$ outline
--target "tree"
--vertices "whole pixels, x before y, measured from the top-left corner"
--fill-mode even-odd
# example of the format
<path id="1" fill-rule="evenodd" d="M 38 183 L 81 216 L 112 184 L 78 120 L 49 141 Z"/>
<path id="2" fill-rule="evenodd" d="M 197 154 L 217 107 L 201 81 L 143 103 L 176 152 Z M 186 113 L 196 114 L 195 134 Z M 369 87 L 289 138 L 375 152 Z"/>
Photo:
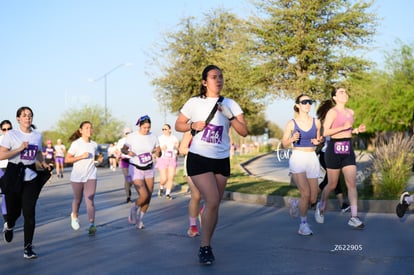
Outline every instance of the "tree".
<path id="1" fill-rule="evenodd" d="M 257 8 L 261 16 L 252 18 L 251 31 L 255 36 L 257 44 L 256 49 L 256 58 L 259 63 L 263 81 L 273 95 L 293 98 L 302 93 L 306 93 L 317 99 L 325 99 L 330 92 L 333 83 L 347 79 L 350 74 L 360 72 L 368 69 L 371 63 L 356 55 L 357 51 L 363 50 L 370 41 L 375 33 L 377 21 L 376 14 L 367 12 L 373 2 L 338 0 L 319 0 L 315 1 L 301 0 L 262 0 L 256 2 Z"/>
<path id="2" fill-rule="evenodd" d="M 403 45 L 386 55 L 387 71 L 375 71 L 370 73 L 355 75 L 351 78 L 352 91 L 352 95 L 349 106 L 361 115 L 356 117 L 362 122 L 366 124 L 369 132 L 396 131 L 412 131 L 414 114 L 414 58 L 412 46 Z"/>
<path id="3" fill-rule="evenodd" d="M 79 127 L 82 121 L 91 121 L 93 128 L 93 134 L 92 139 L 98 143 L 111 143 L 118 140 L 122 135 L 122 131 L 126 122 L 113 118 L 110 112 L 107 113 L 108 123 L 105 122 L 105 113 L 104 108 L 97 106 L 85 106 L 78 109 L 70 109 L 64 112 L 61 119 L 57 123 L 56 129 L 43 133 L 45 139 L 51 139 L 55 143 L 58 138 L 61 138 L 63 143 L 68 144 L 69 142 L 69 138 Z"/>
<path id="4" fill-rule="evenodd" d="M 246 23 L 232 14 L 219 9 L 205 16 L 201 24 L 197 25 L 193 16 L 181 21 L 179 31 L 166 34 L 164 45 L 158 45 L 153 57 L 154 63 L 157 67 L 161 75 L 153 75 L 152 83 L 156 88 L 157 97 L 171 113 L 178 112 L 187 99 L 199 93 L 201 82 L 201 73 L 204 67 L 210 64 L 218 65 L 223 71 L 225 81 L 223 95 L 234 99 L 240 104 L 246 116 L 253 117 L 264 109 L 266 94 L 259 80 L 257 72 L 254 67 L 250 55 L 251 41 Z"/>

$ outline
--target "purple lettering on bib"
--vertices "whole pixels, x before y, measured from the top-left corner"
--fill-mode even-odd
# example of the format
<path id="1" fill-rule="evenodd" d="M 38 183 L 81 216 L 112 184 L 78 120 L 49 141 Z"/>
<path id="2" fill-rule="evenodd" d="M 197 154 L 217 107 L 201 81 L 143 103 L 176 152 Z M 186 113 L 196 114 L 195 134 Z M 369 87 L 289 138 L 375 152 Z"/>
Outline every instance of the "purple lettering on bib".
<path id="1" fill-rule="evenodd" d="M 148 164 L 152 162 L 152 154 L 148 152 L 144 153 L 143 153 L 137 156 L 139 160 L 140 164 L 144 165 L 143 166 Z"/>
<path id="2" fill-rule="evenodd" d="M 28 148 L 26 148 L 22 151 L 20 153 L 20 158 L 23 160 L 34 160 L 36 157 L 37 151 L 39 146 L 30 144 L 29 143 Z"/>
<path id="3" fill-rule="evenodd" d="M 338 141 L 334 143 L 334 153 L 337 154 L 350 154 L 350 149 L 351 149 L 350 145 L 350 141 L 348 140 L 344 141 Z"/>
<path id="4" fill-rule="evenodd" d="M 165 157 L 169 158 L 173 158 L 174 154 L 174 152 L 170 150 L 166 150 L 168 151 L 165 151 Z"/>
<path id="5" fill-rule="evenodd" d="M 201 140 L 209 143 L 220 144 L 222 141 L 223 130 L 223 126 L 218 126 L 210 124 L 208 124 L 203 131 L 203 135 L 201 139 Z"/>

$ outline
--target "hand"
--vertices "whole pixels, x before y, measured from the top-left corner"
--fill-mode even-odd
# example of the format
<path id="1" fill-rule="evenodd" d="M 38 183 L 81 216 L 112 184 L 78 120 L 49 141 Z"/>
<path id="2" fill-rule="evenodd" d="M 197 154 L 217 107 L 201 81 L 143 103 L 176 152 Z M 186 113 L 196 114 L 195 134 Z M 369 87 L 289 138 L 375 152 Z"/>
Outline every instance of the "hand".
<path id="1" fill-rule="evenodd" d="M 230 120 L 232 120 L 234 117 L 233 113 L 231 111 L 228 107 L 224 105 L 223 106 L 221 102 L 219 104 L 218 102 L 219 109 L 223 115 L 229 119 Z"/>

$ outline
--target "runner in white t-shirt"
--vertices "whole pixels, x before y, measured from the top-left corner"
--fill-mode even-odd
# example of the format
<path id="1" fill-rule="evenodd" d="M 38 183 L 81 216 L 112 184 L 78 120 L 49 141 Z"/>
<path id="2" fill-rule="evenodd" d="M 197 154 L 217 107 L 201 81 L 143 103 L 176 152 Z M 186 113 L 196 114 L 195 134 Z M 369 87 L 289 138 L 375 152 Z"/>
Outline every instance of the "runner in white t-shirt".
<path id="1" fill-rule="evenodd" d="M 242 109 L 234 100 L 220 96 L 224 83 L 223 75 L 220 68 L 214 65 L 209 65 L 203 70 L 200 91 L 199 95 L 191 98 L 184 104 L 176 121 L 175 130 L 182 132 L 193 131 L 194 134 L 187 158 L 187 172 L 195 185 L 201 193 L 205 203 L 202 218 L 202 224 L 201 245 L 199 251 L 199 262 L 203 264 L 212 264 L 215 259 L 211 249 L 210 243 L 218 220 L 218 212 L 220 201 L 223 196 L 228 177 L 230 176 L 230 142 L 229 131 L 230 125 L 240 136 L 247 136 L 248 132 Z M 206 120 L 217 103 L 217 110 L 211 120 L 206 124 Z M 223 99 L 221 103 L 217 101 Z"/>
<path id="2" fill-rule="evenodd" d="M 151 120 L 149 116 L 146 115 L 139 118 L 136 124 L 139 126 L 138 131 L 129 134 L 121 151 L 130 157 L 129 164 L 129 175 L 134 184 L 139 196 L 130 210 L 130 214 L 127 220 L 132 224 L 136 224 L 138 229 L 144 229 L 143 218 L 149 207 L 154 186 L 154 168 L 153 161 L 154 155 L 158 158 L 161 154 L 161 151 L 157 137 L 150 132 L 151 126 Z M 140 213 L 137 215 L 138 208 L 140 208 Z"/>
<path id="3" fill-rule="evenodd" d="M 177 159 L 177 153 L 179 142 L 176 136 L 171 134 L 171 126 L 168 124 L 164 124 L 162 129 L 163 133 L 162 135 L 158 137 L 159 142 L 162 153 L 161 157 L 157 159 L 156 167 L 160 173 L 160 188 L 158 192 L 158 196 L 162 197 L 163 190 L 165 187 L 166 191 L 165 195 L 167 199 L 172 199 L 171 193 L 174 183 L 174 177 L 176 173 Z"/>
<path id="4" fill-rule="evenodd" d="M 69 139 L 72 143 L 69 148 L 65 158 L 65 163 L 73 163 L 73 166 L 70 178 L 74 196 L 72 204 L 71 225 L 74 230 L 78 230 L 80 227 L 78 215 L 79 210 L 83 195 L 84 196 L 89 222 L 89 227 L 88 231 L 90 235 L 94 235 L 96 231 L 95 220 L 95 214 L 94 197 L 96 193 L 97 181 L 97 169 L 95 165 L 95 156 L 98 148 L 97 143 L 91 140 L 92 130 L 92 124 L 88 121 L 84 121 L 80 124 L 79 128 Z"/>
<path id="5" fill-rule="evenodd" d="M 41 190 L 44 184 L 50 177 L 50 172 L 46 171 L 46 177 L 43 177 L 43 171 L 37 171 L 36 162 L 39 162 L 43 168 L 51 170 L 45 161 L 42 152 L 42 137 L 41 133 L 34 130 L 33 119 L 33 112 L 30 107 L 25 106 L 19 108 L 16 114 L 16 118 L 19 125 L 18 129 L 9 130 L 1 141 L 0 148 L 0 160 L 8 159 L 8 167 L 11 166 L 3 177 L 12 178 L 12 180 L 7 180 L 7 189 L 2 190 L 5 194 L 7 209 L 7 220 L 4 225 L 3 232 L 4 238 L 7 243 L 13 241 L 13 231 L 17 220 L 23 213 L 24 221 L 24 258 L 31 259 L 36 258 L 37 254 L 33 250 L 32 244 L 35 228 L 36 204 Z M 25 166 L 22 181 L 18 180 L 19 167 L 23 164 Z"/>

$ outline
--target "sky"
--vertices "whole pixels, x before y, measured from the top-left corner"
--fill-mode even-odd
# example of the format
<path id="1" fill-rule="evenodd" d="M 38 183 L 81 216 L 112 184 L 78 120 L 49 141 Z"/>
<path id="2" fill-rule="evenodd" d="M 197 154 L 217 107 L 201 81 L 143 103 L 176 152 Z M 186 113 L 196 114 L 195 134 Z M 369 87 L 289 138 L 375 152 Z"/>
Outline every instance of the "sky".
<path id="1" fill-rule="evenodd" d="M 177 114 L 168 114 L 155 99 L 154 88 L 150 84 L 151 79 L 146 73 L 154 71 L 149 55 L 153 53 L 155 44 L 163 40 L 163 33 L 176 31 L 180 20 L 188 16 L 201 17 L 215 8 L 223 8 L 244 17 L 250 15 L 254 10 L 248 0 L 154 0 L 150 1 L 132 0 L 18 0 L 12 1 L 0 0 L 0 93 L 1 97 L 0 120 L 9 119 L 15 124 L 16 110 L 22 106 L 30 106 L 34 112 L 34 123 L 40 131 L 53 130 L 57 122 L 70 110 L 76 110 L 88 105 L 96 105 L 105 106 L 105 95 L 108 111 L 119 120 L 125 121 L 126 125 L 133 128 L 138 117 L 147 114 L 152 118 L 152 131 L 157 134 L 161 134 L 162 123 L 174 125 Z M 413 45 L 414 33 L 411 29 L 414 24 L 414 0 L 375 0 L 374 8 L 382 19 L 373 45 L 374 49 L 367 53 L 367 57 L 381 64 L 385 52 L 396 48 L 395 40 L 399 39 L 406 44 Z M 293 100 L 276 100 L 266 108 L 267 119 L 273 121 L 283 129 L 288 120 L 293 116 Z M 106 74 L 107 88 L 105 93 L 105 82 L 101 77 Z"/>

